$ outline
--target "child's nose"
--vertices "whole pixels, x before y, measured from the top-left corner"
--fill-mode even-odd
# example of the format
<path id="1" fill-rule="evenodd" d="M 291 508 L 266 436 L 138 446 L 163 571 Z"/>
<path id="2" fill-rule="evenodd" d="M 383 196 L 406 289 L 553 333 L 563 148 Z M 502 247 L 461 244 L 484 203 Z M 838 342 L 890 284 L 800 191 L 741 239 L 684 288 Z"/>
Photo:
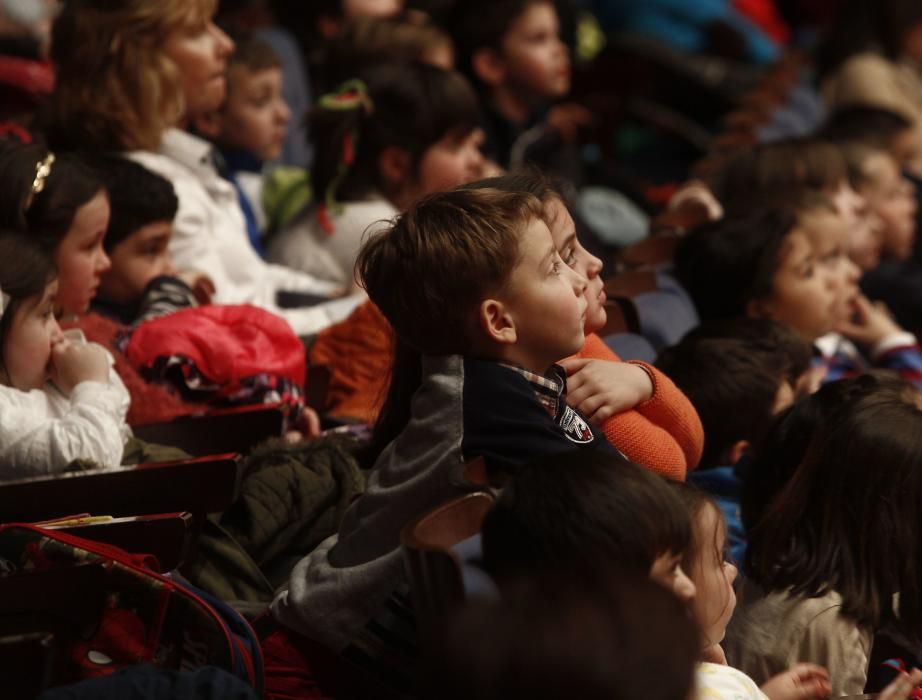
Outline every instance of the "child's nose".
<path id="1" fill-rule="evenodd" d="M 97 259 L 96 272 L 99 274 L 103 274 L 111 269 L 111 260 L 105 252 L 101 250 Z"/>
<path id="2" fill-rule="evenodd" d="M 278 118 L 280 122 L 287 125 L 290 121 L 292 114 L 291 109 L 288 104 L 284 99 L 280 98 L 278 104 Z"/>
<path id="3" fill-rule="evenodd" d="M 589 257 L 589 262 L 587 266 L 587 276 L 589 279 L 593 279 L 599 275 L 604 266 L 604 264 L 601 259 L 587 253 Z"/>
<path id="4" fill-rule="evenodd" d="M 62 330 L 56 318 L 52 317 L 52 328 L 50 337 L 52 346 L 56 345 L 64 340 L 64 335 Z"/>
<path id="5" fill-rule="evenodd" d="M 727 579 L 732 586 L 738 575 L 738 569 L 736 565 L 731 562 L 726 562 L 727 572 Z"/>

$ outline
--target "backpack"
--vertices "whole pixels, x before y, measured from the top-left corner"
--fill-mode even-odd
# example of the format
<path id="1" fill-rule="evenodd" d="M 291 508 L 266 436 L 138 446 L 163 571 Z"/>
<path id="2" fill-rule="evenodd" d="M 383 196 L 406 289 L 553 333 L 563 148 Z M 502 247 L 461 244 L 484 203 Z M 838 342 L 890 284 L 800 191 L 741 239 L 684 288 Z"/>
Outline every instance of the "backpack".
<path id="1" fill-rule="evenodd" d="M 191 585 L 155 571 L 156 561 L 152 556 L 131 554 L 120 548 L 33 525 L 12 523 L 0 525 L 0 576 L 27 575 L 32 572 L 66 569 L 86 563 L 102 564 L 105 572 L 105 602 L 101 616 L 91 628 L 78 631 L 66 640 L 63 680 L 72 681 L 108 675 L 128 666 L 147 663 L 163 669 L 191 670 L 205 666 L 216 666 L 251 684 L 258 693 L 262 694 L 263 662 L 257 638 L 248 622 L 228 605 Z"/>

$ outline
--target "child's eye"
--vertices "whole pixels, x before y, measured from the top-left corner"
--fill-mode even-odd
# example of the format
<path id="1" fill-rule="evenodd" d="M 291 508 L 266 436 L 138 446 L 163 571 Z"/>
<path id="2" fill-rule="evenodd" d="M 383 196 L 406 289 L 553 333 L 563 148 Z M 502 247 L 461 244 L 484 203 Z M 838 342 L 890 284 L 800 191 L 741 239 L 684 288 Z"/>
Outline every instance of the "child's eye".
<path id="1" fill-rule="evenodd" d="M 558 275 L 560 274 L 560 260 L 558 259 L 553 262 L 552 266 L 552 270 L 553 274 Z"/>
<path id="2" fill-rule="evenodd" d="M 566 250 L 561 256 L 567 266 L 571 267 L 575 264 L 576 260 L 575 249 L 571 247 Z"/>

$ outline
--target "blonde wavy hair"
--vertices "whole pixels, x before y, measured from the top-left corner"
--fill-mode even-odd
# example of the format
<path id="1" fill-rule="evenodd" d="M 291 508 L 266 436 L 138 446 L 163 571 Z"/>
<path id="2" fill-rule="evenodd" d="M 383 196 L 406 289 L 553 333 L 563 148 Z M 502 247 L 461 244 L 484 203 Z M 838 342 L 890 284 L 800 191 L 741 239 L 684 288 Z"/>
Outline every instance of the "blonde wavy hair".
<path id="1" fill-rule="evenodd" d="M 47 132 L 52 145 L 112 150 L 157 149 L 163 132 L 180 121 L 186 109 L 178 66 L 164 54 L 166 42 L 177 32 L 192 31 L 210 21 L 216 9 L 217 0 L 67 0 L 52 27 L 51 57 L 56 69 L 56 86 L 48 109 Z"/>

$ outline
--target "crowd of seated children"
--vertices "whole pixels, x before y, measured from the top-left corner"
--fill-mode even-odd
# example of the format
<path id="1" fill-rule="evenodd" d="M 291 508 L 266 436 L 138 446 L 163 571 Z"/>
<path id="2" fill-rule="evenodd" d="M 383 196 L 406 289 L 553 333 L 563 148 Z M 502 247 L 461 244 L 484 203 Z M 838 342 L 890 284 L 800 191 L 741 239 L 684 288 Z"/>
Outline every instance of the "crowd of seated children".
<path id="1" fill-rule="evenodd" d="M 716 553 L 723 544 L 723 527 L 718 508 L 701 505 L 690 509 L 679 496 L 676 487 L 632 463 L 611 455 L 572 452 L 536 461 L 518 471 L 486 517 L 482 529 L 484 566 L 494 575 L 503 591 L 504 582 L 510 578 L 557 570 L 579 571 L 607 565 L 625 575 L 650 578 L 675 594 L 688 607 L 698 629 L 698 662 L 696 673 L 697 694 L 729 698 L 824 698 L 830 691 L 829 679 L 824 668 L 811 663 L 799 663 L 764 682 L 761 688 L 741 672 L 725 664 L 717 647 L 735 603 L 731 586 L 737 570 Z M 692 566 L 687 573 L 684 562 Z"/>
<path id="2" fill-rule="evenodd" d="M 873 681 L 883 661 L 901 656 L 907 667 L 917 663 L 920 622 L 918 529 L 920 486 L 920 398 L 918 390 L 892 375 L 876 372 L 824 385 L 817 393 L 782 413 L 762 443 L 744 478 L 743 516 L 749 543 L 740 613 L 731 623 L 726 649 L 728 659 L 759 681 L 774 673 L 795 659 L 818 662 L 827 667 L 835 696 L 881 690 Z M 900 651 L 875 659 L 875 647 L 886 638 Z"/>
<path id="3" fill-rule="evenodd" d="M 653 470 L 677 478 L 682 478 L 699 460 L 702 441 L 700 423 L 683 395 L 677 391 L 667 376 L 644 364 L 624 365 L 596 334 L 606 323 L 605 295 L 602 286 L 602 262 L 581 245 L 574 222 L 560 196 L 545 179 L 534 173 L 496 177 L 472 184 L 472 188 L 490 187 L 510 192 L 529 192 L 542 201 L 557 251 L 565 263 L 587 278 L 585 296 L 587 308 L 584 326 L 586 340 L 581 350 L 572 357 L 560 361 L 569 374 L 567 400 L 572 406 L 585 412 L 626 455 Z M 380 402 L 386 390 L 393 339 L 389 323 L 371 302 L 365 302 L 345 321 L 321 333 L 311 350 L 311 361 L 326 364 L 331 370 L 330 402 L 327 407 L 333 414 L 373 422 L 377 417 Z"/>
<path id="4" fill-rule="evenodd" d="M 306 460 L 338 439 L 275 445 L 246 458 L 245 500 L 262 486 L 263 457 L 277 448 L 291 476 L 275 509 L 239 502 L 216 521 L 227 537 L 199 534 L 199 554 L 185 572 L 210 580 L 224 596 L 273 602 L 260 621 L 268 697 L 350 697 L 353 682 L 368 678 L 385 694 L 433 697 L 569 696 L 796 700 L 881 691 L 880 700 L 903 700 L 922 673 L 887 675 L 887 658 L 908 668 L 921 662 L 918 519 L 922 365 L 915 201 L 904 172 L 918 170 L 918 2 L 886 0 L 867 10 L 902 26 L 866 23 L 865 42 L 823 55 L 820 78 L 834 112 L 820 134 L 716 154 L 674 201 L 698 200 L 712 222 L 682 234 L 673 270 L 704 321 L 651 365 L 619 358 L 598 335 L 607 324 L 605 282 L 600 241 L 588 241 L 559 192 L 576 193 L 591 157 L 608 161 L 612 142 L 580 151 L 575 142 L 603 131 L 620 150 L 636 135 L 567 100 L 575 62 L 562 38 L 577 3 L 564 0 L 384 0 L 327 0 L 298 4 L 204 0 L 68 0 L 54 18 L 49 52 L 57 80 L 52 96 L 35 119 L 34 145 L 0 146 L 0 478 L 53 474 L 91 462 L 110 466 L 135 461 L 129 425 L 138 412 L 176 414 L 214 404 L 183 386 L 182 398 L 155 380 L 144 394 L 136 386 L 177 360 L 194 382 L 208 373 L 172 345 L 177 340 L 231 366 L 245 355 L 254 377 L 272 376 L 276 359 L 301 372 L 290 395 L 301 404 L 305 354 L 331 368 L 330 412 L 374 425 L 370 442 L 342 450 L 343 473 Z M 440 644 L 421 648 L 403 558 L 401 530 L 447 501 L 488 489 L 497 499 L 482 529 L 483 567 L 497 582 L 498 598 L 471 604 L 450 619 Z M 300 35 L 318 93 L 310 111 L 287 106 L 282 92 L 293 77 L 262 21 L 271 15 L 306 18 L 282 27 Z M 308 124 L 313 158 L 287 191 L 266 180 L 294 126 Z M 225 575 L 224 545 L 237 536 L 247 572 Z M 665 200 L 664 190 L 636 172 L 629 190 Z M 266 323 L 285 331 L 258 352 L 251 340 Z M 481 179 L 528 160 L 543 170 Z M 213 22 L 217 10 L 234 19 L 234 41 Z M 245 402 L 257 395 L 242 381 L 224 384 Z M 104 347 L 61 330 L 73 322 Z M 712 23 L 714 43 L 740 33 Z M 551 173 L 568 178 L 557 191 L 543 177 Z M 283 553 L 263 567 L 261 548 Z"/>
<path id="5" fill-rule="evenodd" d="M 885 310 L 873 305 L 856 291 L 856 266 L 844 255 L 842 245 L 835 244 L 835 230 L 825 230 L 814 222 L 799 223 L 796 214 L 778 210 L 736 219 L 728 219 L 699 228 L 683 240 L 676 257 L 676 274 L 694 301 L 702 320 L 743 317 L 768 318 L 786 324 L 817 349 L 817 362 L 826 368 L 825 382 L 865 371 L 872 366 L 894 369 L 910 381 L 919 382 L 922 357 L 915 338 L 895 324 Z M 820 201 L 818 206 L 828 214 L 821 220 L 842 223 L 832 204 Z M 850 339 L 864 347 L 863 355 Z M 830 244 L 831 253 L 818 247 Z"/>
<path id="6" fill-rule="evenodd" d="M 269 257 L 359 293 L 352 271 L 366 231 L 375 224 L 390 219 L 425 194 L 480 178 L 484 161 L 478 149 L 482 136 L 477 126 L 477 104 L 475 94 L 460 74 L 422 64 L 387 63 L 368 68 L 359 79 L 346 82 L 335 92 L 322 97 L 311 115 L 310 130 L 314 143 L 314 161 L 310 176 L 315 201 L 277 233 L 270 246 Z"/>
<path id="7" fill-rule="evenodd" d="M 268 227 L 267 215 L 263 205 L 263 176 L 266 163 L 278 160 L 281 155 L 291 117 L 291 111 L 284 99 L 282 67 L 278 56 L 269 45 L 256 36 L 250 34 L 235 37 L 235 51 L 228 57 L 226 73 L 226 97 L 218 109 L 197 115 L 193 122 L 194 131 L 210 140 L 217 146 L 221 175 L 232 183 L 236 189 L 251 246 L 261 255 L 265 254 L 264 236 Z"/>
<path id="8" fill-rule="evenodd" d="M 347 512 L 339 530 L 293 569 L 288 588 L 272 604 L 274 618 L 295 633 L 279 633 L 296 646 L 302 634 L 351 659 L 389 660 L 390 671 L 398 677 L 412 668 L 415 632 L 405 623 L 407 586 L 398 537 L 404 524 L 456 495 L 481 488 L 465 479 L 464 462 L 483 457 L 490 482 L 502 483 L 504 473 L 537 456 L 575 448 L 616 452 L 605 436 L 565 402 L 566 374 L 555 362 L 583 346 L 587 278 L 565 264 L 553 243 L 542 202 L 531 194 L 487 189 L 442 192 L 418 203 L 396 221 L 392 228 L 371 238 L 362 249 L 357 266 L 364 288 L 394 328 L 396 337 L 394 365 L 389 392 L 369 448 L 369 459 L 374 459 L 365 495 Z M 386 643 L 396 638 L 409 637 L 405 643 Z"/>
<path id="9" fill-rule="evenodd" d="M 799 397 L 815 389 L 813 385 L 822 375 L 822 370 L 811 369 L 811 346 L 791 328 L 773 320 L 740 318 L 705 323 L 690 332 L 676 345 L 661 351 L 655 364 L 686 394 L 700 417 L 704 430 L 704 447 L 697 469 L 688 473 L 688 481 L 710 494 L 720 506 L 727 528 L 729 551 L 733 561 L 741 565 L 745 551 L 745 540 L 740 511 L 742 474 L 752 445 L 756 444 L 767 429 L 773 416 L 783 411 Z"/>
<path id="10" fill-rule="evenodd" d="M 263 261 L 250 242 L 235 187 L 221 177 L 213 157 L 213 146 L 189 131 L 198 116 L 218 110 L 225 96 L 227 59 L 234 47 L 230 39 L 211 22 L 214 3 L 203 0 L 191 3 L 174 0 L 153 6 L 139 0 L 118 4 L 86 1 L 64 5 L 53 26 L 52 57 L 58 71 L 58 83 L 47 110 L 45 134 L 56 150 L 72 148 L 122 152 L 172 182 L 180 203 L 169 248 L 178 267 L 206 273 L 214 282 L 216 303 L 250 303 L 282 315 L 299 335 L 311 333 L 348 314 L 355 300 L 338 299 L 308 306 L 283 308 L 278 295 L 287 292 L 308 294 L 312 303 L 342 292 L 340 288 L 301 272 Z M 98 39 L 90 44 L 84 39 L 89 31 Z"/>

